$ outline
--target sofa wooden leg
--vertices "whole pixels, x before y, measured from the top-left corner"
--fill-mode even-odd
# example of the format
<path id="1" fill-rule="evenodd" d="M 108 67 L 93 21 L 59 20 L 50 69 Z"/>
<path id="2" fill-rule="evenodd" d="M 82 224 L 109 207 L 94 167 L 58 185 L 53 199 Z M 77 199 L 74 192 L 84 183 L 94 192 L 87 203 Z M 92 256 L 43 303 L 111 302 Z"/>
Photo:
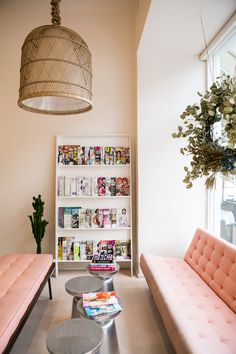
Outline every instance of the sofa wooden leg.
<path id="1" fill-rule="evenodd" d="M 51 284 L 51 280 L 49 276 L 48 281 L 49 295 L 49 297 L 52 301 L 52 295 Z"/>

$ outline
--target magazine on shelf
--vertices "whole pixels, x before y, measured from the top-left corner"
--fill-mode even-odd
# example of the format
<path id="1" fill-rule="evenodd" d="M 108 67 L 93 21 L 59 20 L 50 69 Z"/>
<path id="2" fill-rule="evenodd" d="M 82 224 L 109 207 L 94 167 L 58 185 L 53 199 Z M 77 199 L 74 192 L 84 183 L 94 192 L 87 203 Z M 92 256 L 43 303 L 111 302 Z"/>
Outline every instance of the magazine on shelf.
<path id="1" fill-rule="evenodd" d="M 80 207 L 74 207 L 76 208 L 71 208 L 71 227 L 74 228 L 79 228 L 79 217 Z"/>
<path id="2" fill-rule="evenodd" d="M 65 176 L 64 179 L 64 195 L 67 196 L 71 196 L 71 183 L 70 176 Z"/>
<path id="3" fill-rule="evenodd" d="M 130 240 L 116 240 L 115 242 L 114 251 L 114 255 L 117 260 L 122 259 L 129 259 L 131 258 L 130 249 Z"/>
<path id="4" fill-rule="evenodd" d="M 80 242 L 77 240 L 75 240 L 74 243 L 74 260 L 80 260 Z"/>
<path id="5" fill-rule="evenodd" d="M 91 209 L 91 228 L 98 228 L 99 226 L 99 221 L 98 217 L 99 209 Z"/>
<path id="6" fill-rule="evenodd" d="M 59 197 L 64 196 L 64 176 L 58 176 L 58 189 L 57 194 Z"/>
<path id="7" fill-rule="evenodd" d="M 63 145 L 59 145 L 58 148 L 58 160 L 57 160 L 59 165 L 62 165 L 64 162 L 64 156 L 63 149 Z"/>
<path id="8" fill-rule="evenodd" d="M 110 213 L 110 209 L 103 209 L 103 222 L 104 228 L 111 228 L 111 224 Z"/>
<path id="9" fill-rule="evenodd" d="M 93 177 L 91 180 L 91 192 L 92 196 L 98 196 L 98 190 L 97 177 Z"/>
<path id="10" fill-rule="evenodd" d="M 118 208 L 117 211 L 117 227 L 120 228 L 129 227 L 129 208 Z"/>
<path id="11" fill-rule="evenodd" d="M 110 165 L 114 165 L 115 163 L 115 159 L 116 161 L 115 156 L 115 147 L 110 147 Z"/>
<path id="12" fill-rule="evenodd" d="M 106 178 L 104 177 L 98 177 L 97 180 L 98 196 L 105 196 L 106 194 Z"/>
<path id="13" fill-rule="evenodd" d="M 72 197 L 77 195 L 77 184 L 76 177 L 70 177 L 70 194 Z"/>
<path id="14" fill-rule="evenodd" d="M 102 147 L 100 146 L 96 146 L 94 147 L 95 153 L 95 164 L 97 165 L 101 165 L 102 163 Z"/>
<path id="15" fill-rule="evenodd" d="M 117 228 L 117 210 L 116 208 L 112 208 L 111 207 L 110 212 L 111 228 Z"/>
<path id="16" fill-rule="evenodd" d="M 84 161 L 85 165 L 89 165 L 90 155 L 90 151 L 89 147 L 84 147 L 84 149 L 85 163 Z"/>
<path id="17" fill-rule="evenodd" d="M 92 260 L 93 256 L 93 241 L 87 241 L 86 246 L 86 256 L 87 260 Z"/>
<path id="18" fill-rule="evenodd" d="M 73 165 L 78 165 L 78 145 L 73 145 Z"/>
<path id="19" fill-rule="evenodd" d="M 98 209 L 98 227 L 100 228 L 104 228 L 103 219 L 103 209 L 99 208 L 101 209 Z"/>
<path id="20" fill-rule="evenodd" d="M 87 241 L 80 241 L 80 260 L 87 260 L 86 247 L 87 249 Z"/>
<path id="21" fill-rule="evenodd" d="M 90 145 L 89 150 L 89 165 L 94 165 L 95 163 L 95 152 L 94 147 L 91 147 Z"/>
<path id="22" fill-rule="evenodd" d="M 87 316 L 89 317 L 93 317 L 110 313 L 114 313 L 122 310 L 122 307 L 117 303 L 113 304 L 111 304 L 106 306 L 96 307 L 85 307 L 84 310 Z"/>
<path id="23" fill-rule="evenodd" d="M 58 227 L 60 228 L 64 228 L 64 207 L 59 207 L 58 210 Z"/>
<path id="24" fill-rule="evenodd" d="M 105 165 L 110 165 L 110 147 L 106 146 L 105 148 L 104 146 L 104 158 L 103 160 Z"/>
<path id="25" fill-rule="evenodd" d="M 112 304 L 117 304 L 118 302 L 117 298 L 116 297 L 116 292 L 114 291 L 110 291 L 112 292 L 97 292 L 83 293 L 83 307 L 95 307 L 104 306 Z"/>

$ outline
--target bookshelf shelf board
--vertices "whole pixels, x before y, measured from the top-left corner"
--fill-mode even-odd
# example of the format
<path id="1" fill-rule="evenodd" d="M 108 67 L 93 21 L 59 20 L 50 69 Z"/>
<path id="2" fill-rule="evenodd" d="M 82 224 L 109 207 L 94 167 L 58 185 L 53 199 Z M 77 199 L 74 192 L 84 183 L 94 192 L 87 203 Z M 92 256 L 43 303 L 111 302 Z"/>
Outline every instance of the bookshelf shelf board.
<path id="1" fill-rule="evenodd" d="M 68 231 L 110 231 L 117 230 L 115 231 L 120 230 L 131 230 L 131 227 L 125 227 L 121 228 L 115 227 L 117 228 L 58 228 L 57 231 L 65 231 L 63 232 Z"/>
<path id="2" fill-rule="evenodd" d="M 120 199 L 127 198 L 131 198 L 130 194 L 129 196 L 58 196 L 58 199 L 113 199 L 122 198 Z"/>
<path id="3" fill-rule="evenodd" d="M 130 164 L 121 164 L 107 165 L 103 164 L 99 165 L 66 165 L 58 164 L 57 167 L 68 168 L 101 168 L 105 167 L 106 168 L 112 168 L 116 167 L 120 168 L 125 167 L 130 167 Z"/>
<path id="4" fill-rule="evenodd" d="M 77 260 L 62 260 L 58 259 L 57 262 L 60 263 L 71 263 L 75 262 L 76 264 L 76 262 L 85 263 L 91 263 L 91 260 L 79 260 L 81 259 Z M 131 259 L 129 258 L 127 259 L 116 259 L 116 262 L 131 262 Z M 97 264 L 95 263 L 94 263 L 95 265 Z"/>

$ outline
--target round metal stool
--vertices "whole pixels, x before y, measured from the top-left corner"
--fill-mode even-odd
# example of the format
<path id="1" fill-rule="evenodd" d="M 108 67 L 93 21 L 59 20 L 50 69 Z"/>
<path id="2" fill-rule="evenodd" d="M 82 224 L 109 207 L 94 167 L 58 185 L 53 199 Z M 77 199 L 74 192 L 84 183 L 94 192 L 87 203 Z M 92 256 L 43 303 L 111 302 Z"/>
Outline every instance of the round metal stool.
<path id="1" fill-rule="evenodd" d="M 65 289 L 69 294 L 73 296 L 72 310 L 72 314 L 71 317 L 74 318 L 80 317 L 80 316 L 77 310 L 77 303 L 80 298 L 81 298 L 83 293 L 91 292 L 95 292 L 102 291 L 103 286 L 103 282 L 102 279 L 90 276 L 81 276 L 70 279 L 65 285 Z"/>
<path id="2" fill-rule="evenodd" d="M 65 321 L 58 325 L 53 329 L 49 332 L 46 341 L 46 345 L 49 352 L 50 353 L 54 354 L 58 353 L 63 354 L 96 354 L 102 344 L 103 340 L 103 330 L 101 326 L 95 322 L 85 319 L 71 319 Z"/>

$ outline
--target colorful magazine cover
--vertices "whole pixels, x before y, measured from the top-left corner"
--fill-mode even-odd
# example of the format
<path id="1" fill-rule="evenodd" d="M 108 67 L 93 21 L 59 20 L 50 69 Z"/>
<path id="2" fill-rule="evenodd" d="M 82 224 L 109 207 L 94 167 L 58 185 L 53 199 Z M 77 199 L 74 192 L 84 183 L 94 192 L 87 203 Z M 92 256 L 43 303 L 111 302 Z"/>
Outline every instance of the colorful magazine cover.
<path id="1" fill-rule="evenodd" d="M 82 148 L 79 144 L 78 147 L 78 165 L 84 165 L 84 153 L 83 146 Z"/>
<path id="2" fill-rule="evenodd" d="M 93 241 L 87 241 L 86 246 L 86 256 L 87 260 L 92 260 L 93 256 Z"/>
<path id="3" fill-rule="evenodd" d="M 73 165 L 73 154 L 74 146 L 72 145 L 68 145 L 68 151 L 69 165 Z"/>
<path id="4" fill-rule="evenodd" d="M 75 240 L 74 243 L 74 260 L 80 260 L 80 244 L 78 240 Z"/>
<path id="5" fill-rule="evenodd" d="M 69 151 L 69 145 L 63 145 L 63 163 L 64 165 L 68 165 L 70 164 Z"/>
<path id="6" fill-rule="evenodd" d="M 59 145 L 58 148 L 58 164 L 60 165 L 64 164 L 64 160 L 63 149 L 63 145 Z"/>
<path id="7" fill-rule="evenodd" d="M 114 291 L 110 291 L 112 292 L 97 292 L 83 293 L 83 307 L 95 307 L 104 306 L 112 304 L 117 304 L 118 302 L 117 298 L 116 297 L 116 292 Z"/>
<path id="8" fill-rule="evenodd" d="M 110 209 L 103 209 L 103 222 L 104 228 L 111 228 L 110 212 Z"/>
<path id="9" fill-rule="evenodd" d="M 104 177 L 98 177 L 97 180 L 98 196 L 105 196 L 106 194 L 106 178 Z"/>
<path id="10" fill-rule="evenodd" d="M 117 177 L 116 180 L 116 195 L 118 196 L 122 196 L 123 190 L 123 178 L 121 177 Z"/>
<path id="11" fill-rule="evenodd" d="M 124 150 L 126 162 L 126 164 L 130 164 L 130 148 L 129 147 L 125 147 Z"/>
<path id="12" fill-rule="evenodd" d="M 62 239 L 64 238 L 60 237 L 58 239 L 58 260 L 63 260 L 63 254 L 62 243 Z"/>
<path id="13" fill-rule="evenodd" d="M 102 147 L 100 146 L 95 146 L 94 151 L 95 149 L 95 164 L 97 165 L 101 165 L 102 161 Z"/>
<path id="14" fill-rule="evenodd" d="M 73 163 L 74 165 L 78 165 L 78 145 L 74 145 L 73 148 Z"/>
<path id="15" fill-rule="evenodd" d="M 72 228 L 79 228 L 79 213 L 80 207 L 73 207 L 72 209 L 71 207 L 72 223 Z"/>
<path id="16" fill-rule="evenodd" d="M 129 196 L 130 194 L 130 187 L 129 178 L 127 177 L 123 177 L 122 180 L 122 195 L 125 196 Z"/>
<path id="17" fill-rule="evenodd" d="M 104 146 L 104 163 L 105 165 L 109 165 L 110 163 L 110 147 L 106 146 L 105 148 Z"/>
<path id="18" fill-rule="evenodd" d="M 114 165 L 116 160 L 115 147 L 110 147 L 110 165 Z"/>
<path id="19" fill-rule="evenodd" d="M 106 306 L 94 307 L 86 307 L 84 308 L 85 312 L 88 317 L 95 317 L 100 315 L 104 315 L 104 314 L 117 312 L 122 310 L 122 307 L 117 303 L 113 304 L 107 305 Z"/>
<path id="20" fill-rule="evenodd" d="M 74 238 L 68 238 L 67 236 L 66 241 L 66 260 L 74 260 Z"/>

